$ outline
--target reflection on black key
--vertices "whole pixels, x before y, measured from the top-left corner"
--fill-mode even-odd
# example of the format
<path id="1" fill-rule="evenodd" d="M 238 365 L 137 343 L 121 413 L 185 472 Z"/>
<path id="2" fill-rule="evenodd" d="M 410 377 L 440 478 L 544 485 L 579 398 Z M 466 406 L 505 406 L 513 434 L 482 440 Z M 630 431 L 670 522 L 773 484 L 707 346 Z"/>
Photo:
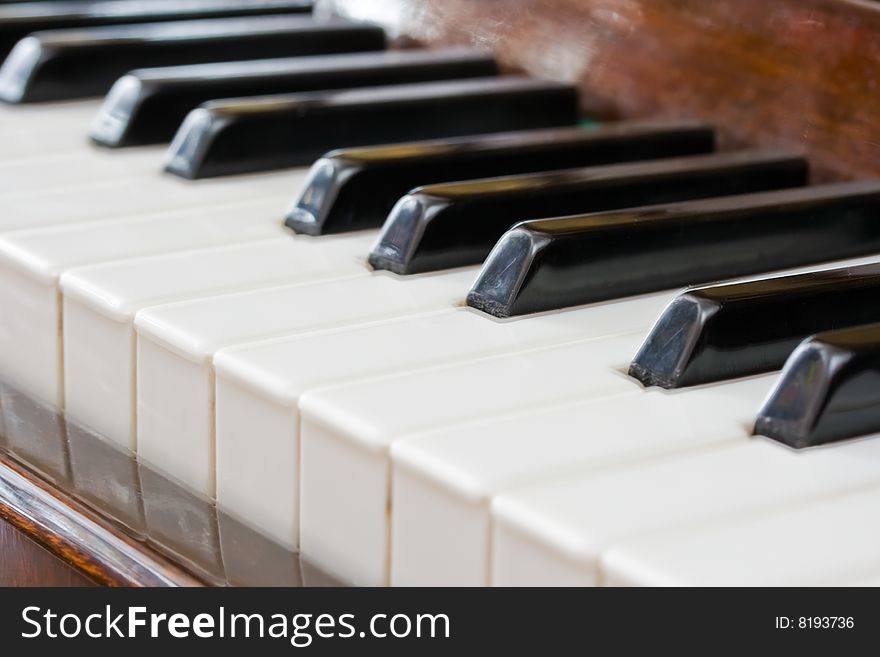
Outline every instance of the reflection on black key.
<path id="1" fill-rule="evenodd" d="M 371 266 L 401 274 L 410 274 L 481 263 L 505 231 L 520 220 L 606 210 L 665 202 L 803 185 L 807 178 L 807 164 L 801 157 L 765 152 L 741 152 L 549 172 L 538 174 L 433 185 L 418 188 L 401 199 L 390 214 L 369 259 Z"/>
<path id="2" fill-rule="evenodd" d="M 497 75 L 499 69 L 492 56 L 469 49 L 376 52 L 199 65 L 137 70 L 116 81 L 92 127 L 91 138 L 102 145 L 123 146 L 156 143 L 170 140 L 187 114 L 203 102 L 213 99 L 441 80 Z"/>
<path id="3" fill-rule="evenodd" d="M 12 103 L 69 99 L 101 95 L 107 92 L 115 80 L 134 68 L 256 59 L 337 52 L 348 52 L 384 49 L 384 33 L 376 26 L 338 21 L 319 23 L 308 17 L 267 16 L 263 17 L 219 19 L 36 32 L 18 43 L 0 69 L 0 100 Z"/>
<path id="4" fill-rule="evenodd" d="M 629 373 L 646 385 L 673 388 L 699 384 L 779 369 L 800 341 L 817 332 L 866 324 L 880 321 L 880 265 L 872 264 L 789 276 L 700 288 L 686 291 L 673 300 L 660 317 L 632 362 Z"/>
<path id="5" fill-rule="evenodd" d="M 880 181 L 862 181 L 704 200 L 607 213 L 524 222 L 506 233 L 489 256 L 468 296 L 468 304 L 499 317 L 549 310 L 813 263 L 880 252 Z"/>
<path id="6" fill-rule="evenodd" d="M 18 4 L 11 6 L 0 4 L 0 60 L 7 55 L 17 41 L 33 32 L 42 30 L 109 25 L 134 24 L 165 21 L 259 15 L 270 15 L 311 12 L 313 2 L 309 0 L 259 0 L 248 2 L 237 0 L 154 0 L 135 2 L 128 0 L 107 0 L 100 2 L 57 0 L 35 4 L 31 0 L 26 4 Z"/>
<path id="7" fill-rule="evenodd" d="M 338 91 L 306 93 L 208 102 L 188 116 L 170 147 L 167 170 L 187 178 L 199 178 L 306 165 L 333 148 L 368 145 L 431 137 L 438 138 L 509 130 L 572 125 L 578 119 L 577 92 L 573 86 L 518 77 L 498 77 L 473 80 L 423 83 Z"/>
<path id="8" fill-rule="evenodd" d="M 880 432 L 880 324 L 821 333 L 804 341 L 788 359 L 779 381 L 757 416 L 754 429 L 755 434 L 763 435 L 795 448 L 802 448 Z"/>
<path id="9" fill-rule="evenodd" d="M 380 226 L 397 200 L 409 190 L 419 185 L 617 162 L 643 160 L 711 152 L 714 146 L 714 133 L 711 127 L 697 122 L 620 122 L 594 129 L 568 128 L 528 131 L 444 140 L 435 140 L 340 150 L 327 154 L 315 163 L 304 190 L 288 213 L 286 225 L 298 232 L 312 235 L 336 233 Z"/>

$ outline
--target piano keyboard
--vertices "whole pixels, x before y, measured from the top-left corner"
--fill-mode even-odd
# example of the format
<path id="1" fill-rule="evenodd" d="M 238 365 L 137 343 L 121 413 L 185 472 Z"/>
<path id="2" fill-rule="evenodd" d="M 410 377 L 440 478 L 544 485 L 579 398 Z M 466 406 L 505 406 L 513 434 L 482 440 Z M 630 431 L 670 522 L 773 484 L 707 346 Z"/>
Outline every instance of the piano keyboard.
<path id="1" fill-rule="evenodd" d="M 377 26 L 307 18 L 302 0 L 105 3 L 104 15 L 45 2 L 48 19 L 14 22 L 11 5 L 0 5 L 0 98 L 0 379 L 89 428 L 342 581 L 360 585 L 736 585 L 865 584 L 880 576 L 880 534 L 872 521 L 880 491 L 880 403 L 875 386 L 880 368 L 880 314 L 873 303 L 880 259 L 880 181 L 808 185 L 808 163 L 797 154 L 752 150 L 715 153 L 712 126 L 694 122 L 650 121 L 581 125 L 574 86 L 503 74 L 490 55 L 464 49 L 395 51 Z"/>

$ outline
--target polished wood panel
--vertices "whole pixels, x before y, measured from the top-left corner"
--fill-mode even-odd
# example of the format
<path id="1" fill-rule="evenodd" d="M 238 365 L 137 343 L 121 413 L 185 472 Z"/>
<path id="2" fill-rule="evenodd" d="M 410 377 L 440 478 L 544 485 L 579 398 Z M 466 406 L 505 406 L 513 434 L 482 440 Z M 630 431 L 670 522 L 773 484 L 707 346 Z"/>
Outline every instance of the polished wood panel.
<path id="1" fill-rule="evenodd" d="M 784 147 L 807 153 L 814 165 L 816 181 L 880 175 L 880 3 L 851 0 L 390 0 L 383 2 L 334 0 L 321 4 L 320 10 L 379 21 L 402 37 L 430 44 L 469 44 L 495 52 L 505 64 L 546 78 L 579 83 L 584 111 L 601 118 L 664 117 L 704 119 L 720 127 L 723 145 L 755 144 Z"/>
<path id="2" fill-rule="evenodd" d="M 73 587 L 94 586 L 93 582 L 78 571 L 40 546 L 11 525 L 4 521 L 0 521 L 0 586 L 38 586 Z"/>

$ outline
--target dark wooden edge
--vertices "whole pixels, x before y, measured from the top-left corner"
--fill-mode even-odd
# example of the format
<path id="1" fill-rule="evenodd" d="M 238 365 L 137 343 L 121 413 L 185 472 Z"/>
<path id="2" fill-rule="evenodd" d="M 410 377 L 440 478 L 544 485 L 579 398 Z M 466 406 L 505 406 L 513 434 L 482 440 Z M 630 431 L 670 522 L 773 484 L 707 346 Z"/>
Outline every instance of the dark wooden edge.
<path id="1" fill-rule="evenodd" d="M 49 552 L 97 583 L 109 586 L 202 586 L 203 582 L 157 554 L 148 552 L 90 509 L 43 480 L 4 453 L 0 451 L 0 517 Z"/>
<path id="2" fill-rule="evenodd" d="M 579 86 L 583 111 L 599 119 L 660 117 L 705 120 L 717 126 L 723 148 L 747 144 L 788 149 L 809 155 L 817 181 L 880 176 L 880 10 L 880 3 L 863 0 L 391 0 L 382 3 L 359 0 L 319 0 L 317 11 L 379 22 L 399 40 L 431 45 L 468 45 L 491 51 L 505 67 Z"/>

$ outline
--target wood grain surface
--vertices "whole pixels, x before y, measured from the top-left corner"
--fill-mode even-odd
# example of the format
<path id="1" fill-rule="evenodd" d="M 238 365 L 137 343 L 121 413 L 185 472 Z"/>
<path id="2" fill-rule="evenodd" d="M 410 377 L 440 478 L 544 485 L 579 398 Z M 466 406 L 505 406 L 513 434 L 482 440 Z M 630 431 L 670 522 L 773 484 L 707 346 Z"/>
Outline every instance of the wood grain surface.
<path id="1" fill-rule="evenodd" d="M 77 570 L 43 548 L 7 522 L 0 520 L 0 586 L 36 586 L 75 587 L 94 586 L 93 582 Z"/>
<path id="2" fill-rule="evenodd" d="M 668 117 L 705 119 L 719 126 L 724 147 L 743 144 L 777 146 L 809 154 L 817 180 L 871 177 L 880 174 L 880 8 L 877 3 L 857 0 L 330 0 L 319 4 L 320 11 L 379 21 L 399 36 L 429 44 L 468 44 L 494 52 L 508 68 L 522 69 L 538 76 L 579 84 L 584 112 L 600 118 Z"/>

